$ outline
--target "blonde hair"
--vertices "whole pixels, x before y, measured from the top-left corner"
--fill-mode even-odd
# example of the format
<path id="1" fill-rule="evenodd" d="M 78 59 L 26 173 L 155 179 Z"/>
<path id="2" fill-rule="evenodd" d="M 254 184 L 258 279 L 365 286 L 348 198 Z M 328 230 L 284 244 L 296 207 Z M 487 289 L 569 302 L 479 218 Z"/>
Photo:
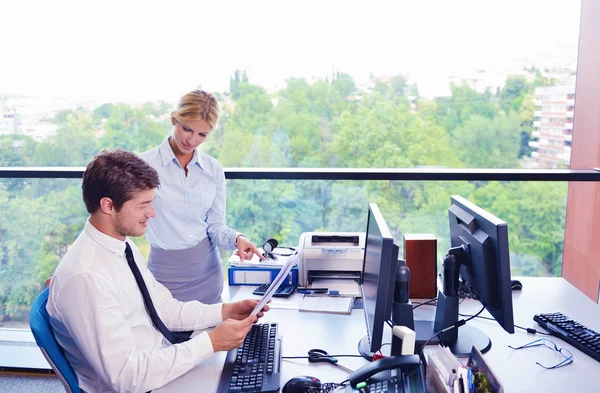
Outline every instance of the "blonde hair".
<path id="1" fill-rule="evenodd" d="M 187 120 L 205 120 L 212 129 L 214 129 L 219 117 L 219 105 L 214 95 L 202 90 L 194 90 L 181 97 L 175 109 L 171 111 L 171 116 L 176 120 L 180 122 L 184 122 Z"/>

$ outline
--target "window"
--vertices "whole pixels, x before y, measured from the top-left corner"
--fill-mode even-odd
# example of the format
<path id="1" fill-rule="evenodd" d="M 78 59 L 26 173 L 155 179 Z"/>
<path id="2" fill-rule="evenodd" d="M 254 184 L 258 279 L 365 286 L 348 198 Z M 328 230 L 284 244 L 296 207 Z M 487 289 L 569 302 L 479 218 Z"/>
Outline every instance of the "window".
<path id="1" fill-rule="evenodd" d="M 426 166 L 453 168 L 543 168 L 566 165 L 560 142 L 548 137 L 549 146 L 531 147 L 534 111 L 539 111 L 543 134 L 560 135 L 571 104 L 576 66 L 580 7 L 579 1 L 458 1 L 417 2 L 375 1 L 367 4 L 342 1 L 256 4 L 242 1 L 195 3 L 104 2 L 101 6 L 61 0 L 37 3 L 34 15 L 29 3 L 14 1 L 4 5 L 0 34 L 5 37 L 2 48 L 12 61 L 3 63 L 0 80 L 0 166 L 84 166 L 100 149 L 120 147 L 140 153 L 160 143 L 170 132 L 169 111 L 181 94 L 199 86 L 216 94 L 221 105 L 221 120 L 202 148 L 227 167 L 313 167 L 408 168 Z M 292 243 L 304 230 L 360 230 L 366 202 L 375 200 L 387 209 L 384 214 L 395 217 L 396 233 L 433 232 L 443 238 L 449 194 L 462 194 L 509 222 L 513 250 L 515 275 L 559 274 L 567 184 L 473 183 L 281 182 L 272 189 L 262 182 L 230 181 L 228 192 L 228 220 L 258 241 L 274 236 Z M 86 215 L 80 196 L 80 182 L 73 180 L 0 179 L 0 209 L 9 219 L 0 220 L 0 319 L 5 326 L 26 321 L 29 303 L 82 227 Z M 536 205 L 552 206 L 537 217 Z M 284 223 L 272 214 L 277 211 L 287 213 Z M 523 203 L 510 204 L 517 194 Z M 247 226 L 262 220 L 265 226 Z"/>

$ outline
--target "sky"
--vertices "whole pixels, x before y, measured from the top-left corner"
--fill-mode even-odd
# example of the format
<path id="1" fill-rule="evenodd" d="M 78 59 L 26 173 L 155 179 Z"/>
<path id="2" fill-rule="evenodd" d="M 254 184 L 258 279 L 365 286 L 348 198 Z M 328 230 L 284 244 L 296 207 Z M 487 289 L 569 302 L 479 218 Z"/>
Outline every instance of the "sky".
<path id="1" fill-rule="evenodd" d="M 541 67 L 561 65 L 575 67 L 576 63 L 581 3 L 576 0 L 512 0 L 326 1 L 259 1 L 104 0 L 100 2 L 61 0 L 43 1 L 13 0 L 3 4 L 0 19 L 0 92 L 104 101 L 135 101 L 158 100 L 173 101 L 186 92 L 199 86 L 210 91 L 226 91 L 235 69 L 246 70 L 251 82 L 271 90 L 283 86 L 288 77 L 324 78 L 336 71 L 349 73 L 360 84 L 371 76 L 405 74 L 418 85 L 422 96 L 441 94 L 447 89 L 449 75 L 468 74 L 480 69 L 505 72 L 533 63 Z"/>

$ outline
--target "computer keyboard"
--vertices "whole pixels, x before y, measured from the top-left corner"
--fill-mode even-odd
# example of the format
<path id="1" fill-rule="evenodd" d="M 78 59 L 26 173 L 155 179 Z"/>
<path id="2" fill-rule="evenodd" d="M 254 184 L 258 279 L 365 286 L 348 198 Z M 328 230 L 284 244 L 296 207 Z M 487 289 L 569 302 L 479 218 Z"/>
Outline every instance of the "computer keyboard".
<path id="1" fill-rule="evenodd" d="M 551 313 L 535 315 L 533 319 L 550 333 L 555 336 L 560 338 L 571 345 L 600 362 L 600 334 L 593 330 L 589 329 L 561 313 L 556 313 Z"/>
<path id="2" fill-rule="evenodd" d="M 253 325 L 251 330 L 246 337 L 243 344 L 240 348 L 228 351 L 218 388 L 218 393 L 233 392 L 260 392 L 264 393 L 271 392 L 275 393 L 279 391 L 280 387 L 281 345 L 282 338 L 278 334 L 278 323 L 263 323 Z"/>

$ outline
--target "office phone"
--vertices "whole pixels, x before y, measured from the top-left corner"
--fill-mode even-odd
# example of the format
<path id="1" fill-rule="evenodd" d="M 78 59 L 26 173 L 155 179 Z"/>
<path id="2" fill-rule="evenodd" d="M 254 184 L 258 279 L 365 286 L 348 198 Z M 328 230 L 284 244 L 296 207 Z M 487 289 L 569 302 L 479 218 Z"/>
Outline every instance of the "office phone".
<path id="1" fill-rule="evenodd" d="M 387 392 L 408 393 L 418 393 L 425 392 L 425 379 L 423 369 L 418 355 L 403 355 L 401 356 L 392 356 L 377 360 L 357 370 L 348 377 L 348 384 L 346 388 L 346 393 L 357 392 L 361 392 L 361 388 L 365 383 L 369 388 L 370 393 L 387 389 Z"/>

